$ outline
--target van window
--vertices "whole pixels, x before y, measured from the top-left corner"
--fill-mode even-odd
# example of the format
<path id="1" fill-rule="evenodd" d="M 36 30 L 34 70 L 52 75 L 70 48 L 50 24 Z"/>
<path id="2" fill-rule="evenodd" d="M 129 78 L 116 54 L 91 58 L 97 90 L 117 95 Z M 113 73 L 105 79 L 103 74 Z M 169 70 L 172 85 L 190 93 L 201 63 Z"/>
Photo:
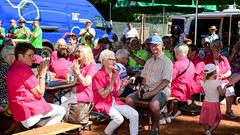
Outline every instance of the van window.
<path id="1" fill-rule="evenodd" d="M 209 32 L 208 28 L 213 25 L 215 25 L 217 28 L 218 30 L 220 26 L 221 19 L 198 19 L 198 27 L 197 32 L 198 30 L 197 37 L 197 43 L 198 47 L 202 47 L 201 44 L 201 39 L 205 37 L 206 37 L 206 34 L 207 36 Z M 190 29 L 189 31 L 189 35 L 187 37 L 191 39 L 194 43 L 194 37 L 195 31 L 194 33 L 195 27 L 195 19 L 191 21 Z M 215 32 L 218 34 L 219 31 Z"/>
<path id="2" fill-rule="evenodd" d="M 236 42 L 237 40 L 238 42 L 240 35 L 239 37 L 238 30 L 238 21 L 240 21 L 240 16 L 238 15 L 232 17 L 231 36 L 231 45 L 235 44 Z M 226 45 L 228 44 L 229 33 L 229 29 L 230 17 L 224 17 L 223 24 L 224 28 L 223 26 L 222 32 L 223 44 Z"/>
<path id="3" fill-rule="evenodd" d="M 178 24 L 183 31 L 184 31 L 184 27 L 185 19 L 172 19 L 172 26 L 177 26 Z"/>
<path id="4" fill-rule="evenodd" d="M 106 29 L 105 25 L 104 20 L 100 17 L 95 16 L 94 18 L 94 22 L 95 28 L 101 29 L 104 30 Z"/>

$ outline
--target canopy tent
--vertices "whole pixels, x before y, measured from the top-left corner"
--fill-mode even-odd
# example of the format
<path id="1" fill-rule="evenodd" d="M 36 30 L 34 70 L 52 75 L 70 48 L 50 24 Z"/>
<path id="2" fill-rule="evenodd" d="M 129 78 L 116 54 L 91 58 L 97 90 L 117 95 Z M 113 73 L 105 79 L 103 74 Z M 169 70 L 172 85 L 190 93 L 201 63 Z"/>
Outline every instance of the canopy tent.
<path id="1" fill-rule="evenodd" d="M 192 1 L 191 4 L 187 5 L 183 5 L 165 4 L 148 3 L 146 2 L 139 2 L 128 0 L 118 0 L 114 6 L 115 9 L 128 9 L 133 11 L 134 12 L 138 13 L 151 14 L 155 14 L 159 13 L 163 11 L 164 8 L 165 12 L 173 12 L 190 13 L 194 13 L 196 8 L 196 5 Z M 210 5 L 212 6 L 207 5 L 209 6 L 203 5 L 199 5 L 198 9 L 200 10 L 198 11 L 214 11 L 216 10 L 216 6 Z"/>
<path id="2" fill-rule="evenodd" d="M 190 5 L 192 4 L 192 0 L 129 0 L 131 1 L 142 2 L 153 3 L 157 4 L 155 3 L 162 4 L 172 4 L 176 5 L 174 4 L 185 5 Z M 198 3 L 201 5 L 231 5 L 235 3 L 236 4 L 240 5 L 240 0 L 200 0 Z"/>

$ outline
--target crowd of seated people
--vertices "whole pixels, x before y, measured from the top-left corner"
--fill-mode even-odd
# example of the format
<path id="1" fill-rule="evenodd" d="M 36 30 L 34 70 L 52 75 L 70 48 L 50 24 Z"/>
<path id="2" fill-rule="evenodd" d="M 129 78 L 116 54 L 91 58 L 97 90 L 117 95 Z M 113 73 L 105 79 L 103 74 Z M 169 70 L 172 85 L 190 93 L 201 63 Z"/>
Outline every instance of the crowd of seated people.
<path id="1" fill-rule="evenodd" d="M 172 120 L 181 114 L 179 107 L 187 102 L 190 98 L 192 94 L 204 93 L 201 81 L 205 81 L 204 67 L 208 64 L 215 64 L 216 77 L 222 84 L 229 87 L 224 87 L 226 100 L 226 117 L 233 119 L 237 117 L 232 110 L 232 104 L 235 93 L 233 88 L 229 84 L 237 83 L 240 79 L 240 71 L 239 60 L 240 48 L 238 41 L 234 47 L 228 58 L 221 54 L 222 43 L 219 39 L 211 41 L 204 39 L 203 42 L 204 49 L 200 50 L 194 45 L 189 45 L 182 43 L 173 46 L 171 37 L 167 36 L 161 37 L 157 35 L 151 36 L 142 45 L 140 39 L 130 33 L 126 33 L 123 41 L 119 41 L 117 35 L 114 35 L 112 40 L 105 36 L 97 40 L 93 45 L 92 37 L 85 36 L 84 44 L 78 44 L 78 40 L 77 36 L 70 35 L 69 46 L 63 38 L 57 40 L 54 52 L 51 54 L 50 61 L 46 60 L 40 61 L 37 69 L 38 75 L 34 75 L 30 67 L 34 62 L 34 53 L 35 49 L 31 43 L 18 43 L 17 45 L 7 44 L 8 39 L 1 52 L 1 61 L 0 66 L 1 70 L 1 89 L 0 93 L 1 109 L 1 114 L 5 114 L 9 112 L 15 122 L 21 123 L 24 127 L 29 128 L 37 124 L 41 126 L 54 124 L 59 122 L 63 119 L 64 115 L 69 113 L 69 104 L 73 103 L 90 102 L 94 102 L 94 111 L 100 112 L 110 116 L 111 120 L 105 129 L 103 134 L 110 134 L 122 124 L 125 116 L 129 121 L 129 129 L 131 135 L 138 135 L 139 117 L 134 101 L 139 100 L 144 100 L 150 103 L 149 108 L 152 119 L 152 128 L 149 135 L 159 135 L 159 127 L 160 111 L 167 103 L 167 99 L 171 96 L 176 98 L 173 105 L 169 110 Z M 44 99 L 45 87 L 45 76 L 48 71 L 52 72 L 56 78 L 65 80 L 70 69 L 75 79 L 80 84 L 76 87 L 76 91 L 63 102 L 61 106 L 50 103 Z M 140 89 L 134 89 L 130 86 L 131 80 L 127 71 L 134 71 L 138 76 L 132 75 L 139 78 L 143 78 Z M 119 96 L 126 96 L 126 104 L 120 100 Z M 50 117 L 46 119 L 43 118 Z"/>

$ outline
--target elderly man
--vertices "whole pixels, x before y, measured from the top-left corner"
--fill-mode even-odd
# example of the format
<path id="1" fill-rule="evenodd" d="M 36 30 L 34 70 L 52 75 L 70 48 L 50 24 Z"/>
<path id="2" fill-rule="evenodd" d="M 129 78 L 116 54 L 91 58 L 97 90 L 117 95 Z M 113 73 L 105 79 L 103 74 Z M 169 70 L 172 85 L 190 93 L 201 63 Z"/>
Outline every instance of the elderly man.
<path id="1" fill-rule="evenodd" d="M 170 85 L 172 77 L 172 73 L 173 65 L 170 59 L 166 57 L 163 53 L 162 49 L 163 45 L 162 38 L 159 36 L 151 36 L 153 37 L 149 38 L 150 48 L 153 55 L 147 61 L 141 74 L 141 77 L 143 77 L 143 87 L 141 91 L 133 93 L 128 96 L 126 100 L 126 103 L 131 106 L 134 107 L 136 99 L 137 100 L 149 100 L 150 102 L 150 109 L 152 121 L 152 129 L 150 133 L 150 135 L 158 135 L 159 133 L 159 119 L 160 115 L 159 113 L 160 109 L 164 107 L 167 103 L 167 99 L 170 95 Z"/>
<path id="2" fill-rule="evenodd" d="M 30 37 L 30 33 L 31 33 L 29 28 L 25 26 L 26 24 L 26 22 L 24 18 L 20 18 L 19 22 L 19 26 L 20 25 L 18 29 L 19 29 L 16 35 L 16 39 L 24 39 L 24 40 L 29 38 Z"/>
<path id="3" fill-rule="evenodd" d="M 16 38 L 16 34 L 18 30 L 17 24 L 16 20 L 12 19 L 10 21 L 10 26 L 12 27 L 9 28 L 7 36 L 10 38 L 15 39 Z"/>

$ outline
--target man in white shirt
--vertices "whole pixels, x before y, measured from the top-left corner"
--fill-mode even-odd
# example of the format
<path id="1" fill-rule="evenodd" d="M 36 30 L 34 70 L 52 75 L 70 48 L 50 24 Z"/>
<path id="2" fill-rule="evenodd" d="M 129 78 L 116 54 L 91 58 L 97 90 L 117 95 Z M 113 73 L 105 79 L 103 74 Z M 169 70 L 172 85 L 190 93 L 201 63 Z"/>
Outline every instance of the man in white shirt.
<path id="1" fill-rule="evenodd" d="M 219 39 L 218 34 L 217 36 L 216 31 L 219 29 L 215 28 L 217 27 L 213 25 L 213 27 L 212 25 L 209 29 L 208 27 L 209 31 L 209 35 L 207 37 L 209 40 L 211 42 L 217 39 Z"/>
<path id="2" fill-rule="evenodd" d="M 139 36 L 137 30 L 133 27 L 132 23 L 128 22 L 130 23 L 127 23 L 127 26 L 124 30 L 122 34 L 123 36 L 128 37 L 134 37 L 139 38 Z"/>

